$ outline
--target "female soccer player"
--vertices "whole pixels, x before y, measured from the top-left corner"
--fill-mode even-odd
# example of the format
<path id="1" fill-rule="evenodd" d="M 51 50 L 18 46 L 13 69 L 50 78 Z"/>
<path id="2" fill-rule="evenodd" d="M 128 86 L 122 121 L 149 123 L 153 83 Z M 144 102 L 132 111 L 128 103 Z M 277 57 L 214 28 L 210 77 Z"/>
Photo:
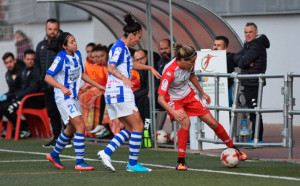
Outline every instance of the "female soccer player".
<path id="1" fill-rule="evenodd" d="M 225 144 L 229 147 L 236 148 L 222 125 L 215 120 L 207 107 L 203 104 L 201 100 L 188 83 L 190 81 L 197 89 L 209 105 L 212 99 L 205 93 L 200 85 L 196 76 L 194 73 L 194 67 L 197 54 L 193 47 L 177 43 L 174 48 L 174 54 L 175 58 L 168 63 L 164 68 L 161 83 L 158 92 L 159 95 L 158 100 L 159 104 L 166 110 L 171 120 L 175 119 L 182 126 L 178 132 L 178 159 L 176 167 L 177 170 L 187 170 L 187 166 L 185 162 L 185 153 L 187 144 L 189 137 L 190 121 L 189 116 L 197 116 L 208 125 Z M 241 159 L 244 160 L 248 157 L 243 152 L 239 151 L 241 155 Z"/>
<path id="2" fill-rule="evenodd" d="M 77 43 L 73 35 L 67 32 L 63 32 L 59 37 L 59 44 L 62 49 L 55 58 L 54 61 L 48 70 L 45 79 L 48 84 L 54 87 L 55 100 L 63 121 L 65 125 L 67 125 L 66 129 L 61 133 L 52 152 L 47 155 L 47 159 L 53 163 L 58 169 L 64 169 L 64 167 L 60 161 L 59 155 L 75 132 L 74 142 L 76 161 L 75 170 L 92 170 L 95 168 L 85 163 L 84 158 L 84 150 L 85 146 L 84 142 L 85 128 L 85 124 L 81 115 L 80 105 L 78 97 L 79 87 L 81 79 L 91 84 L 104 93 L 105 88 L 97 83 L 84 73 L 84 68 L 82 61 L 81 53 L 77 49 Z"/>
<path id="3" fill-rule="evenodd" d="M 133 63 L 128 47 L 133 47 L 141 41 L 142 33 L 141 25 L 133 20 L 132 15 L 129 14 L 124 17 L 126 24 L 123 29 L 124 33 L 123 37 L 114 44 L 109 52 L 108 71 L 108 80 L 106 85 L 105 98 L 109 116 L 111 120 L 118 118 L 125 125 L 125 129 L 119 132 L 111 141 L 104 150 L 98 152 L 97 155 L 107 169 L 114 171 L 116 170 L 111 163 L 110 155 L 124 142 L 130 138 L 129 149 L 129 162 L 126 169 L 127 171 L 136 172 L 148 172 L 152 169 L 144 168 L 141 164 L 137 163 L 140 149 L 143 129 L 144 126 L 137 108 L 134 101 L 134 95 L 131 88 L 133 85 L 130 80 L 131 76 L 132 68 L 139 70 L 150 70 L 158 79 L 162 76 L 152 67 L 138 63 Z"/>

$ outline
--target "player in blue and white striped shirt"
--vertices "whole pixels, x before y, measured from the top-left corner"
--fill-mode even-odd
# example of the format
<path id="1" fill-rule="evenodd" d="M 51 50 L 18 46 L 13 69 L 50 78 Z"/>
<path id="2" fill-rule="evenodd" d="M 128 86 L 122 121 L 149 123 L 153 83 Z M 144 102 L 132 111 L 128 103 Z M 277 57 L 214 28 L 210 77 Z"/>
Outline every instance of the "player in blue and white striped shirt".
<path id="1" fill-rule="evenodd" d="M 74 145 L 76 156 L 76 161 L 75 170 L 92 170 L 95 168 L 85 163 L 84 158 L 85 146 L 84 142 L 85 126 L 82 116 L 78 96 L 80 81 L 81 79 L 89 83 L 97 88 L 102 92 L 104 92 L 105 88 L 94 81 L 86 74 L 84 72 L 84 68 L 82 62 L 82 58 L 80 53 L 77 49 L 77 43 L 73 35 L 67 32 L 63 32 L 59 37 L 59 44 L 62 49 L 56 57 L 46 74 L 45 81 L 50 85 L 54 87 L 54 93 L 55 101 L 64 123 L 67 127 L 60 135 L 52 152 L 47 155 L 47 159 L 51 161 L 57 168 L 64 169 L 64 166 L 60 163 L 59 155 L 69 141 L 71 137 L 75 132 Z"/>
<path id="2" fill-rule="evenodd" d="M 130 14 L 125 16 L 125 20 L 126 24 L 123 29 L 125 35 L 113 45 L 109 54 L 108 69 L 108 80 L 106 86 L 105 98 L 109 116 L 111 120 L 118 118 L 125 125 L 125 129 L 121 131 L 115 136 L 104 150 L 98 152 L 98 156 L 106 168 L 112 171 L 116 171 L 111 162 L 110 157 L 114 151 L 130 138 L 129 147 L 129 162 L 126 169 L 127 171 L 136 172 L 148 172 L 152 169 L 144 168 L 141 164 L 137 163 L 139 154 L 142 135 L 144 125 L 134 101 L 134 95 L 131 88 L 134 84 L 130 81 L 132 69 L 141 70 L 151 70 L 154 75 L 158 78 L 162 77 L 153 67 L 137 63 L 133 63 L 128 47 L 134 47 L 137 43 L 141 41 L 142 33 L 141 25 L 133 20 L 132 16 Z"/>

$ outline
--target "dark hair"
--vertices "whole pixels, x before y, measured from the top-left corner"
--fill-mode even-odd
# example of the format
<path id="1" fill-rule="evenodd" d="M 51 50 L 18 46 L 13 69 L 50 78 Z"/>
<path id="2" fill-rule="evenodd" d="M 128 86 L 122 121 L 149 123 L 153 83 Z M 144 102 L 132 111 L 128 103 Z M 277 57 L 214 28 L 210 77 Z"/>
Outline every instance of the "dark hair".
<path id="1" fill-rule="evenodd" d="M 135 51 L 134 54 L 137 52 L 142 51 L 143 51 L 146 56 L 148 52 L 146 52 L 148 51 L 143 49 L 139 49 Z"/>
<path id="2" fill-rule="evenodd" d="M 192 46 L 184 45 L 181 43 L 176 43 L 174 47 L 174 56 L 178 58 L 179 60 L 183 58 L 184 60 L 188 60 L 197 54 L 195 50 Z"/>
<path id="3" fill-rule="evenodd" d="M 109 44 L 108 49 L 110 52 L 110 50 L 114 44 L 115 43 L 111 43 L 112 44 Z"/>
<path id="4" fill-rule="evenodd" d="M 224 43 L 226 48 L 228 48 L 229 44 L 229 41 L 227 37 L 223 36 L 217 36 L 216 35 L 215 40 L 222 40 Z"/>
<path id="5" fill-rule="evenodd" d="M 59 35 L 58 40 L 59 46 L 62 50 L 64 48 L 61 46 L 64 46 L 62 45 L 67 46 L 69 36 L 71 35 L 73 35 L 68 32 L 63 32 Z"/>
<path id="6" fill-rule="evenodd" d="M 31 49 L 29 49 L 25 51 L 24 54 L 24 58 L 25 58 L 27 54 L 35 54 L 35 52 Z"/>
<path id="7" fill-rule="evenodd" d="M 104 45 L 99 44 L 95 45 L 95 46 L 92 51 L 93 52 L 99 51 L 103 51 L 107 53 L 108 53 L 108 48 Z"/>
<path id="8" fill-rule="evenodd" d="M 14 33 L 16 34 L 20 34 L 24 39 L 28 39 L 28 38 L 25 34 L 25 33 L 20 30 L 18 30 Z"/>
<path id="9" fill-rule="evenodd" d="M 126 24 L 123 28 L 125 38 L 126 37 L 131 33 L 135 34 L 134 35 L 141 31 L 142 31 L 142 27 L 141 26 L 138 22 L 134 21 L 133 16 L 130 14 L 128 14 L 124 16 L 124 20 L 126 23 Z"/>
<path id="10" fill-rule="evenodd" d="M 86 47 L 86 48 L 90 47 L 90 46 L 94 48 L 96 45 L 94 42 L 91 42 L 87 44 Z"/>
<path id="11" fill-rule="evenodd" d="M 244 26 L 254 26 L 255 30 L 259 30 L 257 28 L 257 25 L 255 23 L 251 22 L 246 22 L 248 23 Z"/>
<path id="12" fill-rule="evenodd" d="M 8 57 L 12 57 L 14 60 L 15 58 L 13 54 L 14 53 L 9 52 L 6 52 L 2 57 L 3 61 L 5 61 Z"/>
<path id="13" fill-rule="evenodd" d="M 159 42 L 166 41 L 167 41 L 170 48 L 171 44 L 170 39 L 163 39 Z"/>
<path id="14" fill-rule="evenodd" d="M 46 26 L 48 22 L 49 24 L 49 22 L 52 23 L 57 23 L 59 27 L 59 22 L 55 19 L 53 18 L 48 19 L 46 22 Z"/>

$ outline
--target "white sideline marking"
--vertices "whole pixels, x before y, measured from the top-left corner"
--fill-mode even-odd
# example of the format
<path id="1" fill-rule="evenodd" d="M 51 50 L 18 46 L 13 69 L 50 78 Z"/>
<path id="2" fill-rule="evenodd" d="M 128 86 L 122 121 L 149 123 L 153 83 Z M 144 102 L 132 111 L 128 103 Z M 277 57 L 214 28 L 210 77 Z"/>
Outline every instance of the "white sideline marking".
<path id="1" fill-rule="evenodd" d="M 0 161 L 0 163 L 7 163 L 22 162 L 45 162 L 50 160 L 45 159 L 47 160 L 8 160 Z M 71 161 L 71 159 L 61 159 L 61 161 Z"/>
<path id="2" fill-rule="evenodd" d="M 242 173 L 225 171 L 221 171 L 205 169 L 198 169 L 190 168 L 187 170 L 191 171 L 206 172 L 211 173 L 215 173 L 233 175 L 237 175 L 254 177 L 267 178 L 280 179 L 287 180 L 300 181 L 300 178 L 293 177 L 279 176 L 266 175 L 247 173 Z M 4 152 L 23 153 L 28 154 L 45 155 L 45 157 L 48 153 L 33 152 L 25 151 L 19 151 L 3 149 L 0 149 L 0 151 Z M 153 164 L 142 163 L 143 165 L 155 167 L 171 169 L 175 169 L 174 168 L 173 166 L 167 166 L 163 165 Z M 61 155 L 59 156 L 61 157 L 73 159 L 77 159 L 76 158 L 75 156 Z M 113 162 L 126 164 L 129 162 L 123 161 L 117 161 L 113 160 Z M 99 161 L 98 159 L 84 158 L 85 160 L 94 161 Z M 27 161 L 49 161 L 47 160 L 24 160 Z"/>

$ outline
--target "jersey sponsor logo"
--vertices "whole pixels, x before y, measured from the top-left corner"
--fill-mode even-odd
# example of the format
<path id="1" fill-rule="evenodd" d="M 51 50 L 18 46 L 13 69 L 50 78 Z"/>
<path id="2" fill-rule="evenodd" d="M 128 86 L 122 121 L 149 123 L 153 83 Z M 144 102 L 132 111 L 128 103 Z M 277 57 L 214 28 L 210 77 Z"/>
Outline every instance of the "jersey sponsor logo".
<path id="1" fill-rule="evenodd" d="M 50 71 L 54 71 L 56 68 L 61 59 L 61 57 L 57 56 L 54 60 L 50 68 L 49 69 Z"/>
<path id="2" fill-rule="evenodd" d="M 168 102 L 168 105 L 173 109 L 175 109 L 175 105 L 173 101 L 169 101 L 171 102 Z"/>
<path id="3" fill-rule="evenodd" d="M 79 77 L 80 72 L 80 68 L 77 68 L 73 69 L 69 69 L 68 73 L 69 75 L 69 80 L 72 81 L 76 81 Z"/>
<path id="4" fill-rule="evenodd" d="M 114 51 L 114 53 L 110 61 L 117 62 L 121 53 L 122 49 L 119 47 L 117 47 Z"/>
<path id="5" fill-rule="evenodd" d="M 182 81 L 181 79 L 179 82 L 182 83 L 186 82 L 187 80 L 185 75 Z"/>
<path id="6" fill-rule="evenodd" d="M 162 82 L 161 90 L 162 89 L 164 91 L 166 91 L 169 83 L 167 79 L 164 79 Z"/>

